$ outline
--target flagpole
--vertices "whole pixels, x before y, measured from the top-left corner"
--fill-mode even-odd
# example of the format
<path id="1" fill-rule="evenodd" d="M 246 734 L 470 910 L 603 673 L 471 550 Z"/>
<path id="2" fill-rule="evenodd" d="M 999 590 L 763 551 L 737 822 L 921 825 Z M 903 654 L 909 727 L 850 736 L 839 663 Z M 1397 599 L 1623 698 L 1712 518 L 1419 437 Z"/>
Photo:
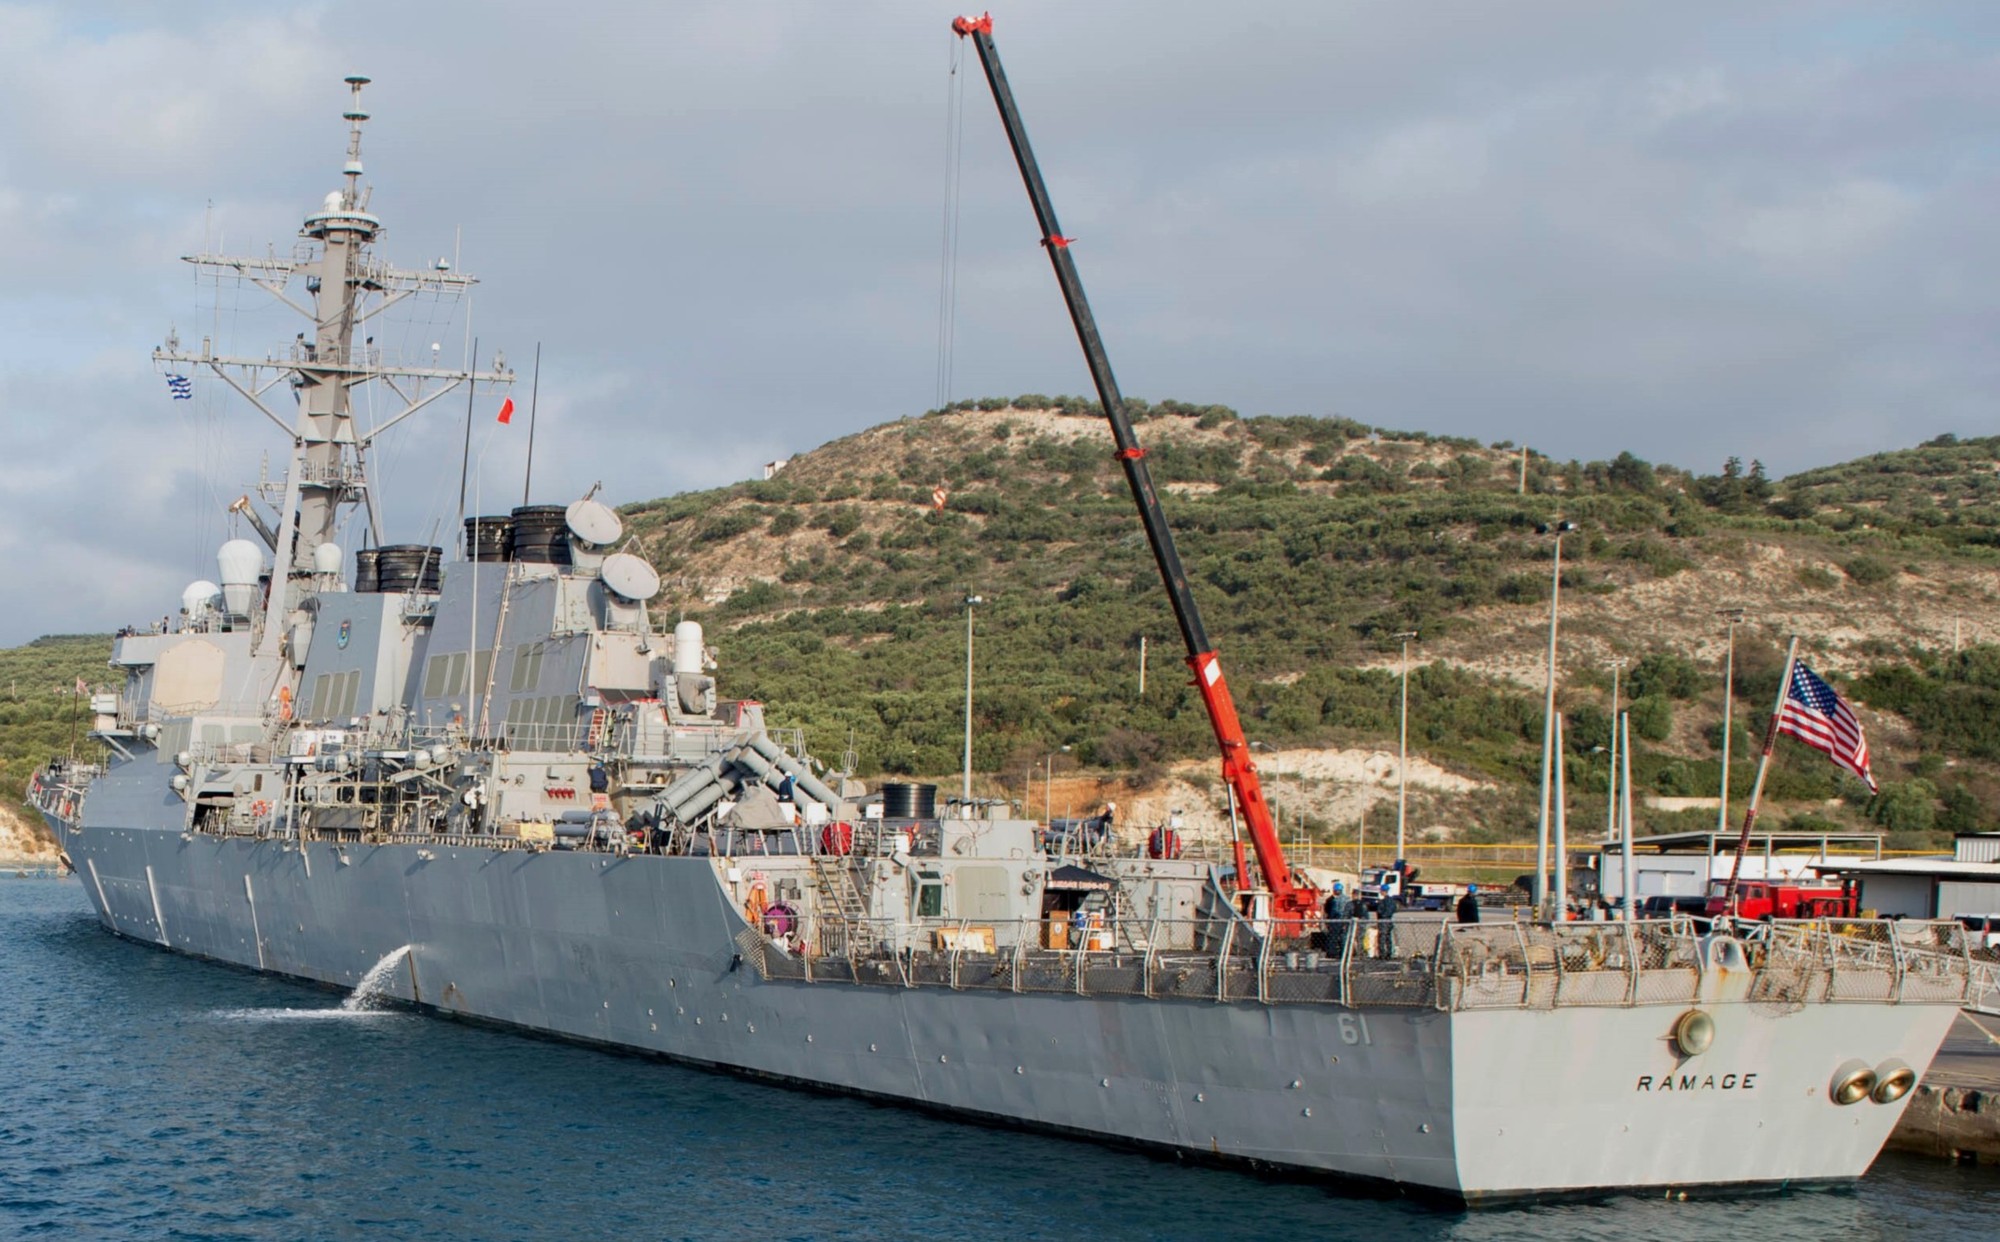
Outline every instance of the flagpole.
<path id="1" fill-rule="evenodd" d="M 1798 638 L 1794 636 L 1790 644 L 1776 703 L 1769 721 L 1756 775 L 1738 842 L 1736 846 L 1730 877 L 1724 896 L 1724 910 L 1733 915 L 1736 909 L 1735 899 L 1740 877 L 1741 866 L 1758 812 L 1762 789 L 1779 730 L 1779 723 L 1791 688 Z"/>
<path id="2" fill-rule="evenodd" d="M 523 506 L 529 505 L 536 420 L 536 411 L 538 403 L 539 365 L 541 343 L 537 341 L 531 390 L 530 422 L 527 446 L 527 460 L 524 478 Z"/>
<path id="3" fill-rule="evenodd" d="M 1621 739 L 1620 761 L 1623 769 L 1620 783 L 1621 805 L 1621 844 L 1622 920 L 1629 922 L 1635 920 L 1635 903 L 1632 843 L 1633 825 L 1631 794 L 1631 751 L 1629 712 L 1618 717 L 1617 726 Z"/>

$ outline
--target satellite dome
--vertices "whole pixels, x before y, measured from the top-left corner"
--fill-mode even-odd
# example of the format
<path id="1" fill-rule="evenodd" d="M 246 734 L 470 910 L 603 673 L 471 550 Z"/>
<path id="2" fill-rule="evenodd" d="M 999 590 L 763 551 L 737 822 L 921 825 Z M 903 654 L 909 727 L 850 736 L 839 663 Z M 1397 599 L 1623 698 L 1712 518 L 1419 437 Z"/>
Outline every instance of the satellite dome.
<path id="1" fill-rule="evenodd" d="M 255 585 L 263 567 L 263 553 L 257 544 L 245 539 L 233 539 L 223 544 L 217 553 L 221 584 L 226 587 L 236 585 Z"/>
<path id="2" fill-rule="evenodd" d="M 181 601 L 182 611 L 192 618 L 199 615 L 213 606 L 220 594 L 220 587 L 213 582 L 206 580 L 197 580 L 186 587 L 182 592 Z"/>

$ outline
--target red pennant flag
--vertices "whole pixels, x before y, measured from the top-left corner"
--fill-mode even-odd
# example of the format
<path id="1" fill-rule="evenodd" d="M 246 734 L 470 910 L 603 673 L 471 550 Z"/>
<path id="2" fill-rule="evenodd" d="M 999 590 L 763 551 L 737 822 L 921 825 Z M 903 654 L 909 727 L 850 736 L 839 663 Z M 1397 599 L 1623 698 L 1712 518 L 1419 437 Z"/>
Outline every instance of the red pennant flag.
<path id="1" fill-rule="evenodd" d="M 515 404 L 511 397 L 504 399 L 496 420 L 502 424 L 510 424 L 515 408 Z"/>

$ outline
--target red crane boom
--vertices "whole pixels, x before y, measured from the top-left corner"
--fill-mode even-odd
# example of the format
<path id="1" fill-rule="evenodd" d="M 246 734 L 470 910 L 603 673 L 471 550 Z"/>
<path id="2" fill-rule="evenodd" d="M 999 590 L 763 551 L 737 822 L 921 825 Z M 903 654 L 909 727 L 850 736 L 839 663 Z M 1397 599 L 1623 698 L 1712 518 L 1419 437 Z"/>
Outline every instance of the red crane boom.
<path id="1" fill-rule="evenodd" d="M 1209 640 L 1145 462 L 1146 451 L 1137 441 L 1072 257 L 1069 238 L 1062 234 L 994 44 L 990 14 L 955 19 L 952 29 L 975 45 L 1041 230 L 1041 243 L 1048 253 L 1114 437 L 1117 459 L 1124 471 L 1184 639 L 1189 663 L 1221 750 L 1222 771 L 1246 822 L 1262 876 L 1278 919 L 1294 923 L 1318 913 L 1320 897 L 1312 888 L 1294 883 L 1218 657 Z M 1239 887 L 1248 884 L 1240 842 L 1237 855 Z"/>

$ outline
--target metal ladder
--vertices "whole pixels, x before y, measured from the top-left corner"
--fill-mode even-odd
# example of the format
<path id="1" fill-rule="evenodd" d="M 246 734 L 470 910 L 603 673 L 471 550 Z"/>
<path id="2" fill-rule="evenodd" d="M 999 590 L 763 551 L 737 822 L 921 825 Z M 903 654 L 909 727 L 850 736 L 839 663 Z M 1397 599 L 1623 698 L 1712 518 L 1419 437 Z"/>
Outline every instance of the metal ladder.
<path id="1" fill-rule="evenodd" d="M 1147 921 L 1140 917 L 1123 885 L 1112 889 L 1109 916 L 1113 920 L 1116 942 L 1123 948 L 1137 952 L 1147 952 L 1152 946 L 1144 931 Z"/>
<path id="2" fill-rule="evenodd" d="M 850 864 L 840 856 L 808 855 L 812 869 L 815 894 L 814 911 L 818 917 L 821 953 L 838 953 L 846 950 L 850 929 L 867 919 L 867 905 L 854 880 Z"/>

